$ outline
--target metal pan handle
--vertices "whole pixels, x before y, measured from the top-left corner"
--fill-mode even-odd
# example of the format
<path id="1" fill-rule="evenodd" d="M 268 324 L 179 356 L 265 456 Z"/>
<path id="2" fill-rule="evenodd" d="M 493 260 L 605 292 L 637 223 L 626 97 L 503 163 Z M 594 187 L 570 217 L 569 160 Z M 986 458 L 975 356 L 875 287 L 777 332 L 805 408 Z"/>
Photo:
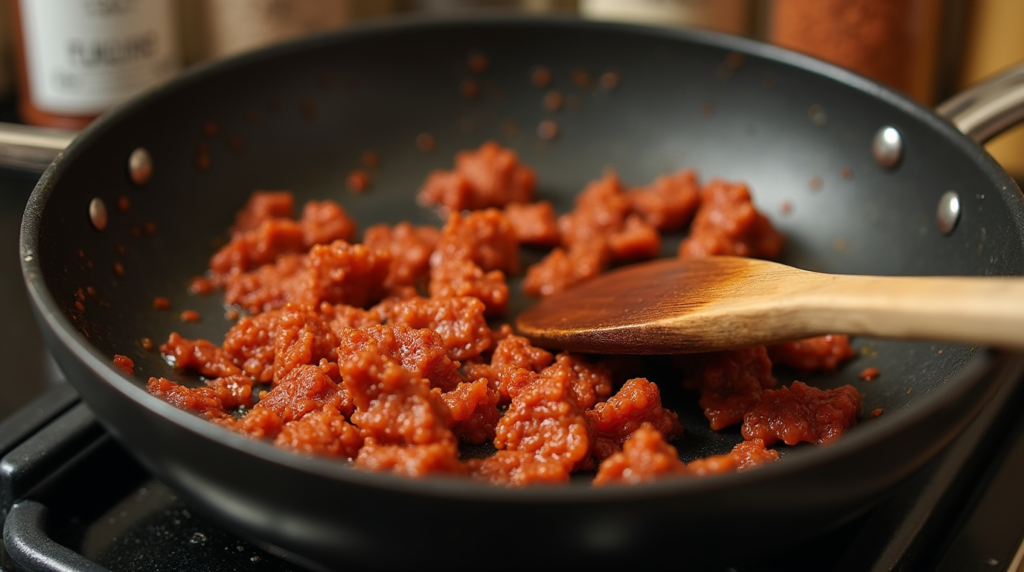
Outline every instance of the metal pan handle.
<path id="1" fill-rule="evenodd" d="M 36 127 L 17 124 L 0 122 L 0 167 L 41 172 L 50 164 L 59 153 L 65 149 L 78 134 L 78 132 L 65 130 Z"/>
<path id="2" fill-rule="evenodd" d="M 964 134 L 978 143 L 982 144 L 1024 120 L 1024 65 L 1019 65 L 970 87 L 937 106 L 936 112 L 950 121 Z"/>

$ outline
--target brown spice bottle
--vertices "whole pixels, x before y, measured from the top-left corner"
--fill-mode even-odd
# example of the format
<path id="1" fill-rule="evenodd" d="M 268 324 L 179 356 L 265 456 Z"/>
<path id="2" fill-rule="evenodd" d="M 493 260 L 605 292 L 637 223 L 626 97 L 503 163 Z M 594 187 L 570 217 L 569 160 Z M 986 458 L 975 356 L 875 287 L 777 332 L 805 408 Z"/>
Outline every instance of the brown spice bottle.
<path id="1" fill-rule="evenodd" d="M 772 43 L 833 63 L 899 90 L 925 104 L 933 104 L 938 40 L 941 22 L 941 3 L 931 0 L 773 0 L 767 38 Z"/>
<path id="2" fill-rule="evenodd" d="M 106 110 L 173 76 L 181 67 L 175 2 L 171 0 L 135 0 L 127 2 L 64 2 L 60 0 L 9 0 L 16 70 L 18 115 L 23 122 L 34 125 L 70 129 L 81 129 Z"/>

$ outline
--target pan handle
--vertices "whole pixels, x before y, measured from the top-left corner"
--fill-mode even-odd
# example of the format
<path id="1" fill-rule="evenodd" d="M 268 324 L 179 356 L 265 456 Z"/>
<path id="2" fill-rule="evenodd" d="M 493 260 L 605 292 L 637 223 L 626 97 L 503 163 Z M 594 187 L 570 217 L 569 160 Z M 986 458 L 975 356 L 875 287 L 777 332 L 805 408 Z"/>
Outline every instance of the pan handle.
<path id="1" fill-rule="evenodd" d="M 964 134 L 978 143 L 982 144 L 1024 120 L 1024 65 L 1019 65 L 972 86 L 937 106 L 936 112 L 951 122 Z"/>
<path id="2" fill-rule="evenodd" d="M 79 133 L 75 131 L 37 127 L 11 123 L 0 122 L 0 167 L 31 171 L 41 173 L 54 159 L 59 153 L 65 149 Z"/>

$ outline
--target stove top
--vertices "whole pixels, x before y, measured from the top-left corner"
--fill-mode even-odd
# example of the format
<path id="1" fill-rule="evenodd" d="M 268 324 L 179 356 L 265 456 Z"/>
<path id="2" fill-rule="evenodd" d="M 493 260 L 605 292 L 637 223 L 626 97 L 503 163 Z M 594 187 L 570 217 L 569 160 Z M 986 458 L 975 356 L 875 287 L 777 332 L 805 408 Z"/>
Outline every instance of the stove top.
<path id="1" fill-rule="evenodd" d="M 200 570 L 302 570 L 285 555 L 276 555 L 273 547 L 246 542 L 195 511 L 130 457 L 102 428 L 52 363 L 31 315 L 17 259 L 17 245 L 21 214 L 38 174 L 0 171 L 0 358 L 7 368 L 0 381 L 0 519 L 3 529 L 0 570 L 121 571 Z M 1024 382 L 1004 388 L 961 437 L 946 451 L 859 518 L 792 550 L 777 550 L 752 560 L 722 561 L 721 570 L 749 571 L 760 570 L 971 570 L 1024 572 L 1024 489 Z"/>

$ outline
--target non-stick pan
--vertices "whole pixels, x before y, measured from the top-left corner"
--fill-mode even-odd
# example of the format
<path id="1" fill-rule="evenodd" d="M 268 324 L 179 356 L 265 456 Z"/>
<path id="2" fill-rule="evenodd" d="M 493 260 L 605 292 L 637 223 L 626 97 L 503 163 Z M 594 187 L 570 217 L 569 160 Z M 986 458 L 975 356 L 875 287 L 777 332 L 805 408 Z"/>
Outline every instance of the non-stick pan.
<path id="1" fill-rule="evenodd" d="M 304 200 L 330 198 L 341 203 L 365 228 L 375 222 L 442 223 L 434 212 L 417 206 L 413 196 L 431 169 L 451 168 L 455 152 L 493 140 L 512 148 L 538 173 L 539 195 L 565 212 L 583 186 L 612 166 L 627 185 L 638 186 L 680 168 L 693 167 L 704 181 L 719 177 L 749 183 L 757 205 L 787 237 L 786 263 L 835 273 L 1008 275 L 1024 273 L 1024 203 L 1019 188 L 979 145 L 937 114 L 878 84 L 813 59 L 743 39 L 703 33 L 567 20 L 499 18 L 449 21 L 397 21 L 314 38 L 198 68 L 98 120 L 47 168 L 26 209 L 20 250 L 30 296 L 50 348 L 68 377 L 109 431 L 150 470 L 197 508 L 241 535 L 310 567 L 499 568 L 671 563 L 674 567 L 727 560 L 747 549 L 766 551 L 819 534 L 855 517 L 943 448 L 1001 385 L 1020 376 L 1021 357 L 955 344 L 854 339 L 859 356 L 835 374 L 800 378 L 826 388 L 851 383 L 864 395 L 862 422 L 833 445 L 788 447 L 778 463 L 739 474 L 665 481 L 647 486 L 593 488 L 586 482 L 511 490 L 450 478 L 411 479 L 356 470 L 332 460 L 299 456 L 226 431 L 147 394 L 144 381 L 153 375 L 194 382 L 143 346 L 144 337 L 159 342 L 172 332 L 219 342 L 230 325 L 219 295 L 195 296 L 186 293 L 191 278 L 202 273 L 238 209 L 254 189 L 288 189 Z M 727 451 L 741 438 L 736 430 L 710 431 L 693 396 L 678 390 L 678 379 L 657 379 L 688 431 L 677 443 L 684 460 Z M 369 191 L 351 194 L 344 181 L 366 150 L 380 156 Z M 565 106 L 549 112 L 530 75 L 538 67 L 550 69 Z M 874 148 L 875 135 L 888 126 L 899 132 L 901 148 Z M 128 378 L 110 364 L 115 353 L 135 360 L 135 375 Z M 147 180 L 129 159 L 142 149 L 152 172 Z M 558 125 L 555 138 L 538 136 L 537 126 L 546 119 Z M 864 367 L 876 366 L 882 375 L 870 384 L 857 378 Z M 174 312 L 153 309 L 157 296 L 170 298 Z M 180 322 L 178 312 L 198 310 L 199 322 Z M 106 208 L 106 225 L 96 224 L 99 202 Z M 960 122 L 975 121 L 961 108 Z"/>

